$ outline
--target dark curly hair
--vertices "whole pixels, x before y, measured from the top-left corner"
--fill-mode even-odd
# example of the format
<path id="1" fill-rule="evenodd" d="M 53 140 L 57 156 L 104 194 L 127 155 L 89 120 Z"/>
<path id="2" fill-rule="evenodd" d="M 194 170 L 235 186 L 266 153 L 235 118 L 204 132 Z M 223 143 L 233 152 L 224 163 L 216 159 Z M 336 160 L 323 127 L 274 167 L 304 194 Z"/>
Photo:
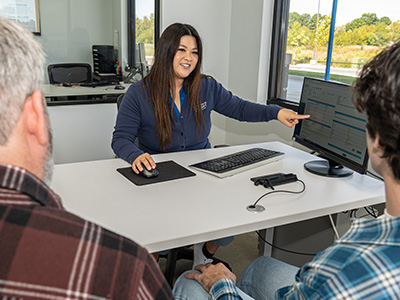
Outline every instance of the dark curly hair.
<path id="1" fill-rule="evenodd" d="M 385 147 L 384 155 L 388 160 L 395 178 L 400 180 L 400 41 L 391 46 L 386 48 L 365 65 L 361 72 L 360 77 L 356 80 L 354 97 L 353 99 L 355 107 L 360 111 L 365 111 L 367 115 L 367 128 L 369 135 L 373 138 L 379 135 L 381 145 Z"/>

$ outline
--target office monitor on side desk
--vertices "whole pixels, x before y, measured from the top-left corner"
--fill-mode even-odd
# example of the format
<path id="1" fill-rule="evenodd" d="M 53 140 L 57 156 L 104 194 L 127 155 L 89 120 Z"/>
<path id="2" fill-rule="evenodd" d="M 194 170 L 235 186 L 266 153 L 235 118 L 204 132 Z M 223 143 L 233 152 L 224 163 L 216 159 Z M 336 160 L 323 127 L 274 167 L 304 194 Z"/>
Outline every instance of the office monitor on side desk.
<path id="1" fill-rule="evenodd" d="M 135 65 L 133 68 L 129 68 L 131 69 L 129 74 L 127 75 L 125 79 L 125 83 L 132 82 L 130 81 L 136 82 L 137 80 L 135 77 L 136 74 L 140 74 L 141 79 L 148 75 L 148 71 L 147 62 L 146 58 L 145 47 L 144 43 L 138 43 L 137 45 L 136 43 L 135 60 Z"/>
<path id="2" fill-rule="evenodd" d="M 294 130 L 293 140 L 306 147 L 317 152 L 324 160 L 311 161 L 303 165 L 307 170 L 318 175 L 334 177 L 342 177 L 351 175 L 355 171 L 362 174 L 366 173 L 368 158 L 366 142 L 366 115 L 356 111 L 352 101 L 353 88 L 345 84 L 310 78 L 305 77 L 299 107 L 299 114 L 309 114 L 311 118 L 300 121 Z"/>

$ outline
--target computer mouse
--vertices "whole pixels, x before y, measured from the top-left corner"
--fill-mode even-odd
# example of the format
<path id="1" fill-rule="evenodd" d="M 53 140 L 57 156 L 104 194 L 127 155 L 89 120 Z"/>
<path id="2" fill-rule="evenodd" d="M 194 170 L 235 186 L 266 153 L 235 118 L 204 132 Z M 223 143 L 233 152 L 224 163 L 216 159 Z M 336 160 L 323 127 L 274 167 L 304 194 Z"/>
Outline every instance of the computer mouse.
<path id="1" fill-rule="evenodd" d="M 67 82 L 65 82 L 61 84 L 63 85 L 61 86 L 66 87 L 72 87 L 72 84 Z"/>
<path id="2" fill-rule="evenodd" d="M 147 170 L 143 165 L 143 171 L 139 172 L 139 174 L 146 178 L 153 178 L 158 176 L 159 175 L 159 171 L 157 169 Z"/>
<path id="3" fill-rule="evenodd" d="M 126 88 L 124 86 L 120 85 L 116 85 L 114 89 L 119 90 L 123 90 Z"/>

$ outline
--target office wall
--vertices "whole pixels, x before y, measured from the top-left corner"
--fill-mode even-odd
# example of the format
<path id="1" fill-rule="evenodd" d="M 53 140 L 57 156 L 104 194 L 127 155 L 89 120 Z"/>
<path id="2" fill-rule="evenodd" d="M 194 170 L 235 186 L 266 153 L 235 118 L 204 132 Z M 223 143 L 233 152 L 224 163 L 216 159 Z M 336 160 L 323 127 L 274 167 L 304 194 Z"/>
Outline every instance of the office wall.
<path id="1" fill-rule="evenodd" d="M 76 62 L 92 63 L 91 47 L 95 44 L 100 44 L 113 45 L 113 13 L 114 1 L 104 0 L 40 0 L 41 35 L 36 38 L 42 45 L 47 56 L 47 64 L 53 63 Z"/>
<path id="2" fill-rule="evenodd" d="M 170 0 L 166 1 L 161 1 L 161 29 L 163 30 L 169 25 L 176 22 L 187 23 L 195 27 L 202 38 L 203 42 L 204 52 L 203 73 L 213 76 L 223 84 L 226 85 L 228 81 L 230 41 L 231 9 L 231 0 L 204 0 L 200 1 L 196 0 Z"/>

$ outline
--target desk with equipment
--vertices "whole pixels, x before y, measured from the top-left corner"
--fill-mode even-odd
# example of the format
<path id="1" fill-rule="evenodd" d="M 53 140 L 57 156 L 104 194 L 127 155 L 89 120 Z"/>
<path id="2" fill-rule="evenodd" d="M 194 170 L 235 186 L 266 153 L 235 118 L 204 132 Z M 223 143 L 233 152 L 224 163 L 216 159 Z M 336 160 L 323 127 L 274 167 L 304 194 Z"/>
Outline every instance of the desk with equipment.
<path id="1" fill-rule="evenodd" d="M 130 83 L 117 84 L 101 85 L 94 85 L 97 83 L 94 83 L 93 86 L 84 86 L 76 85 L 72 84 L 71 86 L 67 87 L 60 84 L 55 85 L 49 84 L 44 84 L 44 93 L 46 98 L 68 97 L 73 96 L 88 96 L 86 97 L 95 96 L 96 103 L 103 103 L 107 100 L 104 96 L 117 96 L 125 93 L 130 85 Z M 77 101 L 71 100 L 73 102 L 67 101 L 48 101 L 48 105 L 52 106 L 56 105 L 67 104 L 77 104 Z M 112 98 L 110 101 L 115 103 L 115 98 Z M 80 100 L 81 104 L 85 104 L 84 100 Z M 87 101 L 91 101 L 88 98 Z"/>
<path id="2" fill-rule="evenodd" d="M 368 176 L 355 173 L 350 177 L 336 178 L 326 177 L 313 174 L 303 168 L 304 163 L 317 158 L 313 155 L 278 142 L 264 143 L 154 155 L 155 162 L 173 161 L 195 173 L 195 176 L 141 186 L 136 185 L 115 170 L 130 166 L 120 159 L 113 159 L 60 165 L 56 165 L 52 187 L 61 197 L 67 210 L 125 236 L 146 247 L 150 252 L 159 251 L 176 247 L 272 227 L 384 202 L 384 186 L 382 182 Z M 255 147 L 264 148 L 285 153 L 283 159 L 225 178 L 219 178 L 188 166 L 196 163 Z M 260 212 L 251 212 L 246 208 L 269 190 L 262 185 L 255 185 L 251 178 L 274 173 L 293 173 L 306 184 L 306 190 L 300 194 L 291 194 L 279 193 L 267 196 L 257 203 L 266 209 Z M 303 186 L 297 181 L 284 185 L 286 190 L 299 191 Z"/>
<path id="3" fill-rule="evenodd" d="M 54 158 L 56 163 L 64 163 L 113 158 L 114 154 L 110 146 L 110 141 L 117 113 L 117 106 L 116 101 L 118 96 L 126 92 L 130 84 L 121 84 L 125 89 L 117 89 L 112 85 L 108 85 L 92 87 L 87 87 L 76 85 L 69 87 L 65 87 L 61 85 L 48 85 L 44 85 L 44 93 L 46 98 L 53 131 L 54 141 Z M 76 97 L 76 100 L 59 100 L 61 97 Z"/>

